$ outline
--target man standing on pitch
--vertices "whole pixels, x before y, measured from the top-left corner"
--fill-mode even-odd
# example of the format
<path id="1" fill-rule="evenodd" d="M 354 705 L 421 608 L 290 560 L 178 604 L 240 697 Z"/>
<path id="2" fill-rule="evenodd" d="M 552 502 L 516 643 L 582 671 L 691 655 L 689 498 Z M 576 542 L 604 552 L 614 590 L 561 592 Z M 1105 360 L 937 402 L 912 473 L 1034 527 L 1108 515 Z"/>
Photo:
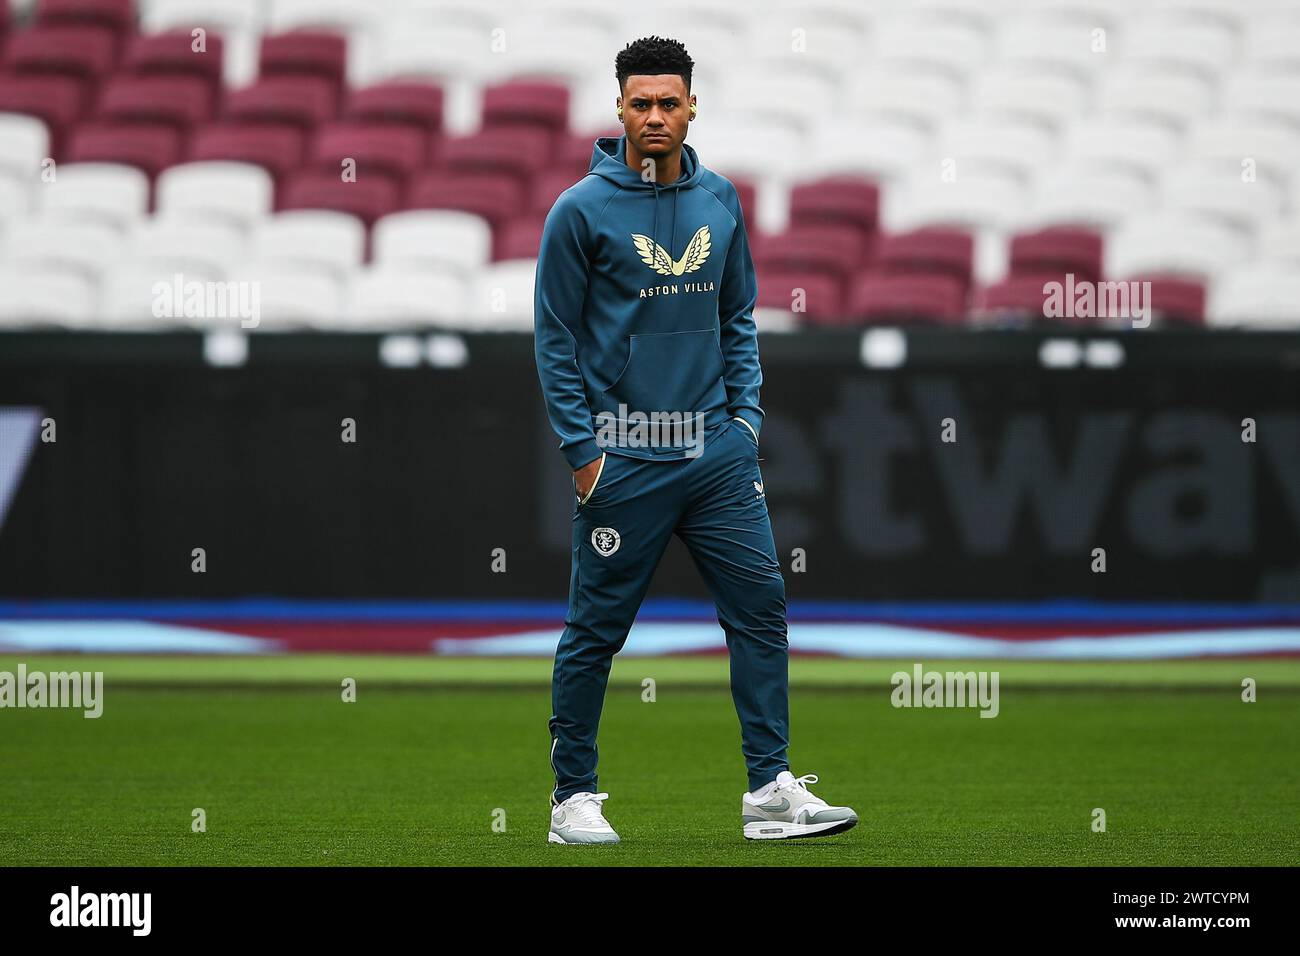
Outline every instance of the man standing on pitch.
<path id="1" fill-rule="evenodd" d="M 749 789 L 742 797 L 743 834 L 756 840 L 842 833 L 858 822 L 851 808 L 829 806 L 806 790 L 814 775 L 795 778 L 789 771 L 786 601 L 758 461 L 761 373 L 753 311 L 758 292 L 741 208 L 732 182 L 703 167 L 684 139 L 697 110 L 690 86 L 693 62 L 680 42 L 651 36 L 631 43 L 616 56 L 617 112 L 626 132 L 596 140 L 589 173 L 557 199 L 545 223 L 537 267 L 535 298 L 536 362 L 550 420 L 574 477 L 572 564 L 566 627 L 557 648 L 552 687 L 551 760 L 555 778 L 550 843 L 618 843 L 600 805 L 609 795 L 596 792 L 597 730 L 613 654 L 621 649 L 672 533 L 681 537 L 714 598 L 730 655 L 732 693 L 740 724 Z"/>

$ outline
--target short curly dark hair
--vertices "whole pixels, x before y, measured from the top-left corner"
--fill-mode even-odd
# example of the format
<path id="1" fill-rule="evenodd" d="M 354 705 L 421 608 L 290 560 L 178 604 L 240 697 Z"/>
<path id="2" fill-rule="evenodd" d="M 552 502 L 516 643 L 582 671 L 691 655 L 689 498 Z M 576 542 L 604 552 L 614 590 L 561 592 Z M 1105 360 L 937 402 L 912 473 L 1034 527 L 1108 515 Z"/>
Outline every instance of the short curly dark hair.
<path id="1" fill-rule="evenodd" d="M 634 40 L 617 54 L 615 62 L 616 78 L 622 91 L 627 77 L 631 75 L 647 75 L 676 74 L 682 76 L 688 93 L 691 86 L 693 61 L 680 41 L 654 36 Z"/>

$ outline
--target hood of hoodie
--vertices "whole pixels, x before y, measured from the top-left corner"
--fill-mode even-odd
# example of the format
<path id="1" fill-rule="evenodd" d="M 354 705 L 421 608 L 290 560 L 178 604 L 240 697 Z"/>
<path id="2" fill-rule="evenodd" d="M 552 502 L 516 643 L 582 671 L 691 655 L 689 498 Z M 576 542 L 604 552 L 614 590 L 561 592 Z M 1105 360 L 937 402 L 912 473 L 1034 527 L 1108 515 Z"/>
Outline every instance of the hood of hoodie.
<path id="1" fill-rule="evenodd" d="M 588 174 L 594 174 L 613 182 L 624 189 L 643 190 L 654 195 L 655 207 L 654 227 L 651 238 L 659 243 L 661 226 L 667 229 L 668 242 L 666 248 L 676 248 L 677 200 L 680 190 L 693 188 L 700 182 L 704 171 L 693 148 L 688 143 L 683 143 L 681 153 L 682 173 L 675 182 L 662 185 L 654 181 L 644 181 L 639 170 L 628 166 L 625 161 L 627 138 L 625 133 L 618 137 L 600 137 L 595 141 Z M 667 203 L 666 217 L 660 217 L 661 203 Z M 671 193 L 671 200 L 663 199 L 664 192 Z"/>

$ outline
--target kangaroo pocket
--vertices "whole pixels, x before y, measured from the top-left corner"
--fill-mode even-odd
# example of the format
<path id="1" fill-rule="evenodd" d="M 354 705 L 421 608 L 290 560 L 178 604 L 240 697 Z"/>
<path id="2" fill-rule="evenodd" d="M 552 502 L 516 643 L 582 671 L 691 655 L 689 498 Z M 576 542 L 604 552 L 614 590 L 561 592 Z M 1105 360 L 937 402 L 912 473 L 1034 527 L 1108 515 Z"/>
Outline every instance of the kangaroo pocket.
<path id="1" fill-rule="evenodd" d="M 705 406 L 713 403 L 724 371 L 724 363 L 716 330 L 710 328 L 695 331 L 637 334 L 631 335 L 628 359 L 618 378 L 604 393 L 605 410 L 617 413 L 619 404 L 625 405 L 628 412 L 671 412 L 692 413 L 706 410 Z"/>

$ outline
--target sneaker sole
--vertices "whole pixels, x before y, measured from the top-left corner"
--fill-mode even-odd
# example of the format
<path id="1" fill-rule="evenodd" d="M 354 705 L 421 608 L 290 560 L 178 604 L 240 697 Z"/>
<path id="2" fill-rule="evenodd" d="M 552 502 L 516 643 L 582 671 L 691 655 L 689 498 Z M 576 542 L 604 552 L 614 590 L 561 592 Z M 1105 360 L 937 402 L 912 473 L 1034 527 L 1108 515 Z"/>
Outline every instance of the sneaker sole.
<path id="1" fill-rule="evenodd" d="M 552 844 L 567 845 L 583 845 L 588 846 L 613 845 L 621 842 L 616 835 L 613 840 L 607 840 L 596 842 L 570 841 L 566 840 L 554 831 L 548 831 L 548 843 Z"/>
<path id="2" fill-rule="evenodd" d="M 848 831 L 857 825 L 858 821 L 856 817 L 850 819 L 817 824 L 800 824 L 777 821 L 753 822 L 744 825 L 743 834 L 746 839 L 756 840 L 792 839 L 835 835 Z"/>

